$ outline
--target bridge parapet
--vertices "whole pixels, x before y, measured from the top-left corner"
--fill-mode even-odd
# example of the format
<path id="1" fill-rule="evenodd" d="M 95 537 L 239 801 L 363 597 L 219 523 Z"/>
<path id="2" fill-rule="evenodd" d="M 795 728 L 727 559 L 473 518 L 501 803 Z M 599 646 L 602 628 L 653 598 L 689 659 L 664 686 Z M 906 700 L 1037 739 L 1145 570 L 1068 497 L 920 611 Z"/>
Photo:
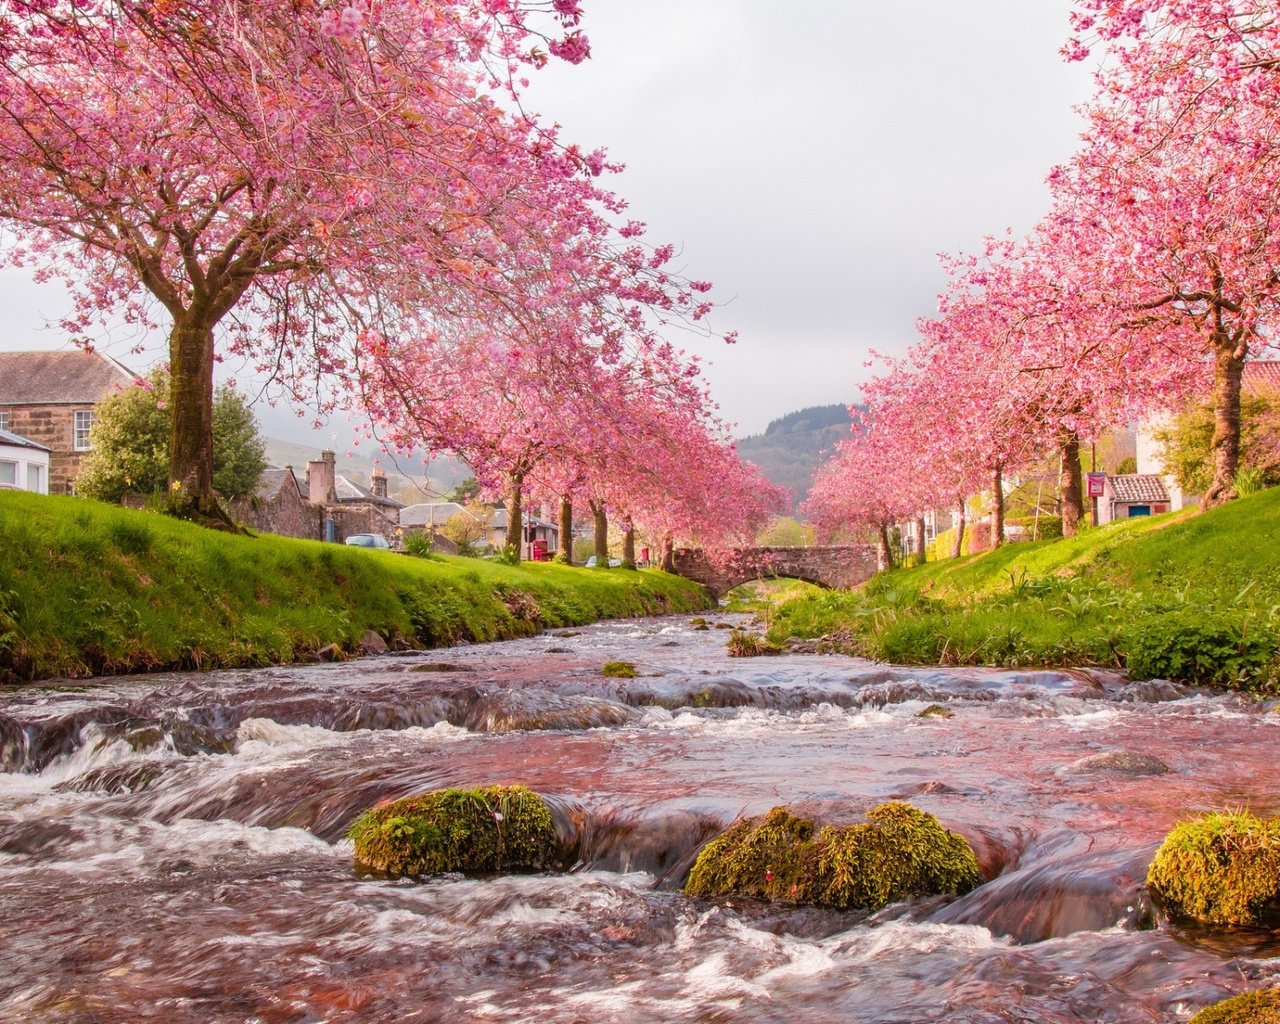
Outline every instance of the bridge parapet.
<path id="1" fill-rule="evenodd" d="M 878 547 L 870 545 L 845 545 L 840 546 L 784 547 L 763 547 L 741 548 L 719 553 L 713 558 L 700 549 L 677 549 L 674 558 L 675 573 L 703 584 L 718 597 L 722 597 L 735 587 L 750 581 L 780 577 L 797 579 L 832 589 L 850 589 L 863 583 L 880 568 Z"/>

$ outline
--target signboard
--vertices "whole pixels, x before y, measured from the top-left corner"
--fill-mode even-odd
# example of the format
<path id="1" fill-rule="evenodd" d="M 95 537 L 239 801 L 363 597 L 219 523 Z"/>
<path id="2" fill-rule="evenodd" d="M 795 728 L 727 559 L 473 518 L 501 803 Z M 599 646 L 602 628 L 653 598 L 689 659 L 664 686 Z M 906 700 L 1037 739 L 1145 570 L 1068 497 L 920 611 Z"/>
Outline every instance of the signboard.
<path id="1" fill-rule="evenodd" d="M 1092 498 L 1096 498 L 1104 496 L 1106 474 L 1100 473 L 1087 473 L 1087 497 Z"/>

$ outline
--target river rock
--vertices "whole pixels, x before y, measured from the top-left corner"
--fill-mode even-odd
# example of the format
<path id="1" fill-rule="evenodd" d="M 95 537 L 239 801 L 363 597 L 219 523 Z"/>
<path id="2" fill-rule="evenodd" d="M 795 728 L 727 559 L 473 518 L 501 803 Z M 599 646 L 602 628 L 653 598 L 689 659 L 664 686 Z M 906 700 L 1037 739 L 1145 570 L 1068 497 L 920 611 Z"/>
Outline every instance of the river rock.
<path id="1" fill-rule="evenodd" d="M 1272 988 L 1239 995 L 1203 1009 L 1192 1018 L 1189 1024 L 1280 1024 L 1280 988 Z"/>
<path id="2" fill-rule="evenodd" d="M 626 705 L 602 698 L 572 694 L 558 694 L 536 689 L 503 689 L 481 695 L 467 713 L 465 725 L 471 731 L 497 733 L 524 731 L 577 730 L 626 725 L 642 717 L 639 711 Z"/>
<path id="3" fill-rule="evenodd" d="M 1063 771 L 1068 774 L 1090 774 L 1113 773 L 1131 776 L 1146 776 L 1163 774 L 1169 771 L 1168 765 L 1154 756 L 1126 751 L 1109 751 L 1084 757 L 1067 766 Z"/>
<path id="4" fill-rule="evenodd" d="M 322 661 L 329 662 L 343 662 L 348 660 L 346 653 L 336 644 L 330 644 L 321 648 L 315 652 L 317 657 Z"/>
<path id="5" fill-rule="evenodd" d="M 366 656 L 373 656 L 385 654 L 388 650 L 388 646 L 385 640 L 376 632 L 372 630 L 367 630 L 361 640 L 361 653 Z"/>

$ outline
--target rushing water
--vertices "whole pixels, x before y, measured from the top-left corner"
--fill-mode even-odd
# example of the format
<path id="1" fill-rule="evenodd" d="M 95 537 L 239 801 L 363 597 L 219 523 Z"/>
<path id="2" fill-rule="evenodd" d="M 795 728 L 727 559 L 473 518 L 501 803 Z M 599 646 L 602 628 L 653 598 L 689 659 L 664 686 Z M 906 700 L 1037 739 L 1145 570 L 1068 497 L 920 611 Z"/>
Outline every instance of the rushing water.
<path id="1" fill-rule="evenodd" d="M 499 1021 L 504 1022 L 959 1022 L 1178 1021 L 1223 996 L 1280 979 L 1280 944 L 1270 932 L 1187 930 L 1159 923 L 1141 884 L 1150 856 L 1175 819 L 1196 811 L 1246 804 L 1262 814 L 1280 812 L 1276 749 L 1280 716 L 1232 697 L 1206 696 L 1163 683 L 1130 684 L 1109 673 L 899 669 L 834 656 L 728 659 L 722 634 L 671 619 L 604 624 L 566 635 L 322 666 L 163 676 L 8 691 L 0 706 L 0 1021 L 125 1022 Z M 701 843 L 738 817 L 784 803 L 836 823 L 888 798 L 911 800 L 972 841 L 988 882 L 964 898 L 901 903 L 875 915 L 683 898 L 678 889 Z M 396 881 L 357 876 L 344 830 L 365 806 L 438 786 L 522 782 L 551 798 L 572 870 L 567 874 Z M 599 665 L 615 658 L 637 663 L 639 679 L 603 679 Z M 1096 756 L 1117 750 L 1161 760 L 1168 772 L 1132 758 L 1117 765 Z M 930 703 L 946 704 L 954 717 L 916 717 Z"/>

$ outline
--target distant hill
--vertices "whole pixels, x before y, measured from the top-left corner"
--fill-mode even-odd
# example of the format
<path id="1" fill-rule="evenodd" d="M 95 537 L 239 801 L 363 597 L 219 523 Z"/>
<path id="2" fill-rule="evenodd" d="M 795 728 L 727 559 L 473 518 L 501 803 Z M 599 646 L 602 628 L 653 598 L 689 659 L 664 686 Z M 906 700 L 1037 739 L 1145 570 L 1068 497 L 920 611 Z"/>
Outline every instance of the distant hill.
<path id="1" fill-rule="evenodd" d="M 837 404 L 805 408 L 771 421 L 763 434 L 743 438 L 737 442 L 737 450 L 743 458 L 756 464 L 772 482 L 791 489 L 793 498 L 793 509 L 798 509 L 811 488 L 814 470 L 825 461 L 823 454 L 850 435 L 851 419 L 847 406 Z"/>

